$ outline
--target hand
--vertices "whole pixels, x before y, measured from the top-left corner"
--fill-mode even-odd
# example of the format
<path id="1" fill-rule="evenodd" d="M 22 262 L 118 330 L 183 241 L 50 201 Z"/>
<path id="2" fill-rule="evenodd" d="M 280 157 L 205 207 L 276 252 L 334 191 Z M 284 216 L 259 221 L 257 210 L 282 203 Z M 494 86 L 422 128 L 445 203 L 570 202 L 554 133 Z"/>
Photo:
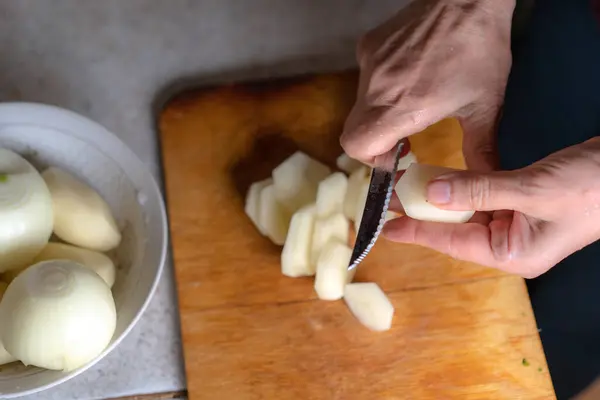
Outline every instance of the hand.
<path id="1" fill-rule="evenodd" d="M 460 120 L 464 133 L 463 151 L 469 169 L 490 170 L 496 165 L 494 133 L 497 119 L 503 101 L 505 88 L 511 64 L 510 33 L 514 0 L 419 0 L 412 3 L 391 19 L 362 38 L 357 49 L 358 61 L 361 69 L 357 99 L 344 128 L 340 143 L 348 155 L 369 164 L 377 164 L 377 158 L 392 149 L 398 140 L 420 131 L 444 118 L 452 116 Z"/>
<path id="2" fill-rule="evenodd" d="M 480 221 L 463 224 L 450 224 L 419 221 L 404 216 L 386 223 L 383 233 L 388 239 L 399 242 L 417 244 L 432 248 L 455 258 L 493 267 L 528 278 L 535 277 L 545 272 L 566 257 L 600 238 L 600 136 L 580 144 L 564 149 L 523 169 L 512 171 L 481 173 L 463 171 L 440 176 L 428 184 L 428 200 L 440 208 L 452 210 L 476 210 L 488 213 L 481 213 L 473 219 Z"/>

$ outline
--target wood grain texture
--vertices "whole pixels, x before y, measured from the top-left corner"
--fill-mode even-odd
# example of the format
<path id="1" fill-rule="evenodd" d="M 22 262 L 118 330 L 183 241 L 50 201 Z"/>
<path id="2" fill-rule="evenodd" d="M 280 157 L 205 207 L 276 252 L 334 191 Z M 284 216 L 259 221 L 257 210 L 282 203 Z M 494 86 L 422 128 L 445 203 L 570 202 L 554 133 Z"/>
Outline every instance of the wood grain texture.
<path id="1" fill-rule="evenodd" d="M 203 89 L 185 93 L 170 102 L 159 117 L 167 197 L 179 300 L 190 399 L 230 398 L 243 399 L 360 399 L 369 398 L 402 399 L 554 399 L 552 388 L 523 280 L 470 263 L 460 262 L 425 248 L 380 241 L 356 273 L 356 281 L 376 281 L 390 295 L 397 309 L 393 330 L 382 334 L 370 333 L 356 323 L 342 303 L 317 301 L 311 278 L 292 279 L 280 275 L 280 249 L 259 234 L 243 212 L 244 195 L 251 182 L 268 177 L 272 168 L 298 149 L 332 166 L 342 150 L 337 142 L 356 93 L 356 73 L 342 73 Z M 410 138 L 412 147 L 421 162 L 454 167 L 464 167 L 461 149 L 462 132 L 456 120 L 445 120 Z M 522 366 L 522 358 L 528 359 L 529 367 Z"/>

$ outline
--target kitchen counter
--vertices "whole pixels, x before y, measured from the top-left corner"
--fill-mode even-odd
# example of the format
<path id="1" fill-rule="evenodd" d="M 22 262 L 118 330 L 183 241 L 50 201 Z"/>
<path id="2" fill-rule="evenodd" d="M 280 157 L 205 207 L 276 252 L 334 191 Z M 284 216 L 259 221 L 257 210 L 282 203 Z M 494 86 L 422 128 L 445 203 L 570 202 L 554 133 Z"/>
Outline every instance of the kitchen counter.
<path id="1" fill-rule="evenodd" d="M 119 136 L 148 166 L 158 179 L 160 171 L 154 116 L 165 98 L 177 88 L 204 83 L 346 68 L 354 65 L 354 46 L 359 34 L 375 25 L 408 1 L 404 0 L 380 0 L 374 3 L 363 0 L 168 0 L 106 0 L 97 2 L 72 0 L 3 0 L 0 4 L 0 101 L 32 101 L 48 103 L 71 109 L 97 121 Z M 63 400 L 86 400 L 184 391 L 185 384 L 172 265 L 167 264 L 153 301 L 135 328 L 120 346 L 97 365 L 69 382 L 27 399 Z"/>

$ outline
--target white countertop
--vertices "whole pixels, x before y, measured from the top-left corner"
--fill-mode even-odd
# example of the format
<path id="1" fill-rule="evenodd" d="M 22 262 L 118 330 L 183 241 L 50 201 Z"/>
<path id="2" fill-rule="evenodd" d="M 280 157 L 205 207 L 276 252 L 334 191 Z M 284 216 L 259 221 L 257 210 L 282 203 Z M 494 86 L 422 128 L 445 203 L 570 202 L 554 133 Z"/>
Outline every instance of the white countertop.
<path id="1" fill-rule="evenodd" d="M 24 100 L 48 103 L 71 109 L 97 121 L 118 135 L 148 166 L 159 179 L 160 171 L 154 119 L 163 94 L 174 85 L 292 74 L 301 72 L 339 69 L 354 65 L 354 47 L 359 35 L 400 8 L 408 0 L 258 0 L 114 0 L 91 1 L 71 0 L 1 0 L 0 5 L 0 101 Z M 69 382 L 27 399 L 64 400 L 91 400 L 138 394 L 167 392 L 185 389 L 185 384 L 172 265 L 168 264 L 149 308 L 135 328 L 122 344 L 98 365 Z"/>

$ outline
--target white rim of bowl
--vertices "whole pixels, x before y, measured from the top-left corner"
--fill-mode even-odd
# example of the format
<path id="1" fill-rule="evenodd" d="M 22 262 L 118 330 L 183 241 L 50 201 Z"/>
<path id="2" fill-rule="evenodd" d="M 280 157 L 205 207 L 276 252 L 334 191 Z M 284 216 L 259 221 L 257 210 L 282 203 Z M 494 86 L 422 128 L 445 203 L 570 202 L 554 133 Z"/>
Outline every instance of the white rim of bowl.
<path id="1" fill-rule="evenodd" d="M 162 237 L 163 244 L 160 253 L 161 254 L 156 275 L 144 302 L 132 320 L 119 337 L 98 356 L 87 364 L 50 383 L 35 388 L 12 394 L 0 394 L 0 398 L 14 398 L 34 394 L 55 387 L 72 379 L 86 371 L 96 364 L 114 350 L 130 333 L 146 310 L 155 293 L 164 269 L 168 253 L 168 239 L 169 230 L 164 198 L 162 192 L 153 175 L 149 172 L 148 168 L 130 148 L 120 139 L 116 135 L 100 124 L 71 110 L 43 103 L 27 102 L 1 102 L 0 107 L 0 113 L 7 112 L 12 108 L 21 112 L 48 112 L 61 115 L 75 121 L 89 126 L 89 131 L 99 132 L 103 138 L 102 145 L 95 140 L 93 132 L 87 137 L 76 135 L 80 139 L 86 141 L 109 158 L 119 165 L 101 146 L 107 146 L 117 148 L 135 163 L 137 168 L 147 177 L 150 184 L 150 189 L 158 195 L 160 214 L 160 222 L 163 226 Z M 27 123 L 26 118 L 19 118 L 18 123 Z"/>

